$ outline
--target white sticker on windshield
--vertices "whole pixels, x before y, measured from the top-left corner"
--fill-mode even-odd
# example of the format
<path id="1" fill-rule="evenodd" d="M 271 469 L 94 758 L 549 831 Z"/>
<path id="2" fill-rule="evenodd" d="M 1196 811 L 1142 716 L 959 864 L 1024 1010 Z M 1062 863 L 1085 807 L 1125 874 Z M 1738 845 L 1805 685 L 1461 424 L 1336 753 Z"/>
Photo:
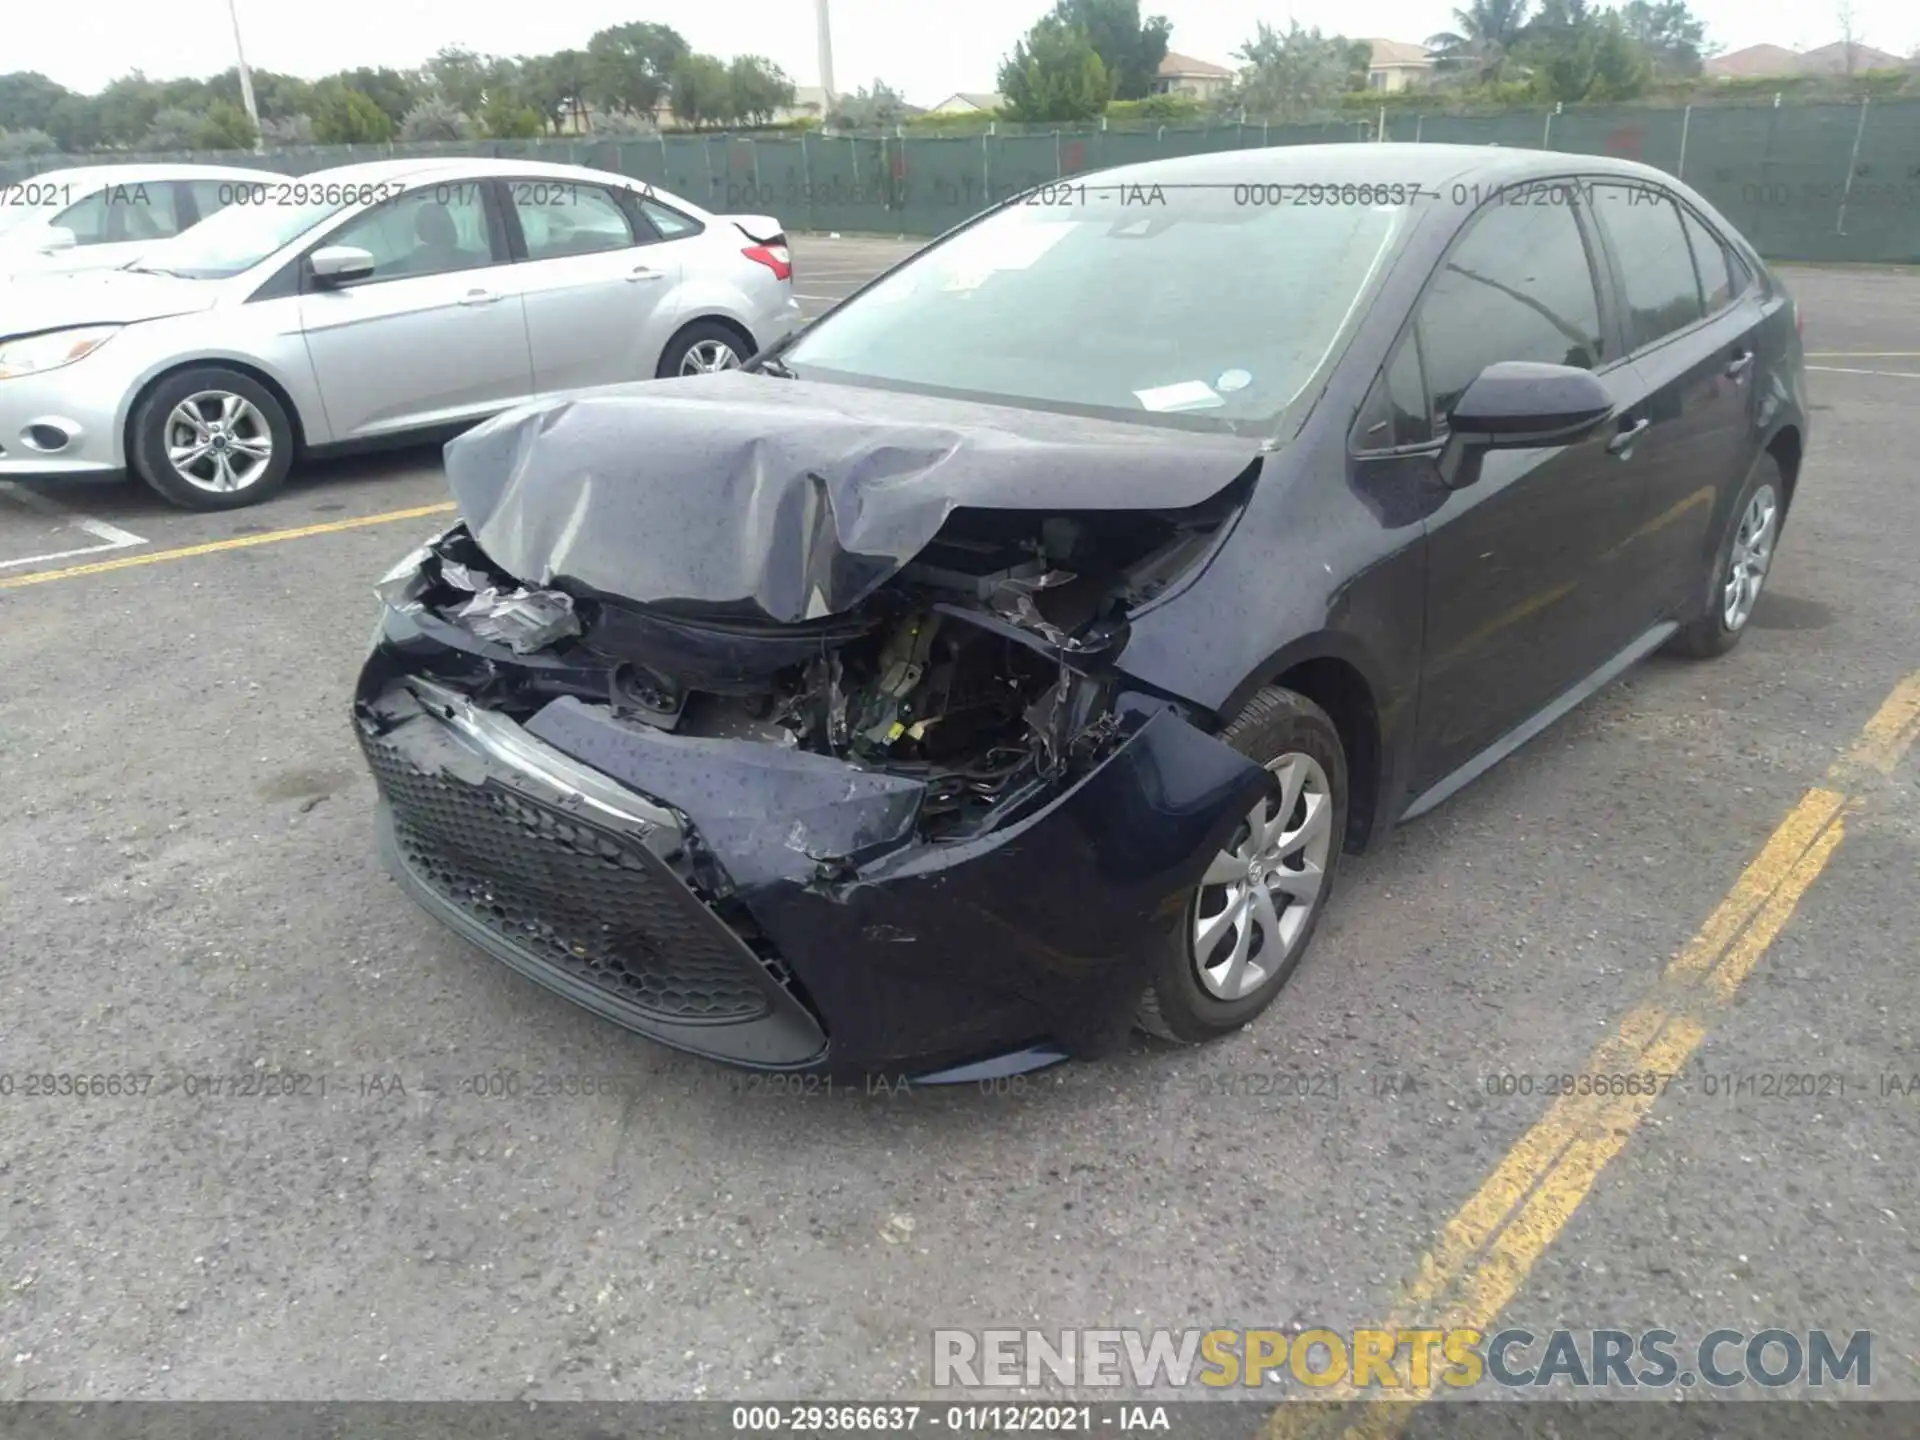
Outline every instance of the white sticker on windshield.
<path id="1" fill-rule="evenodd" d="M 1224 393 L 1236 392 L 1249 386 L 1254 378 L 1250 373 L 1242 369 L 1229 369 L 1221 374 L 1215 382 L 1216 389 Z"/>
<path id="2" fill-rule="evenodd" d="M 1224 400 L 1212 387 L 1201 381 L 1188 381 L 1134 392 L 1143 407 L 1156 412 L 1211 408 L 1224 404 Z"/>

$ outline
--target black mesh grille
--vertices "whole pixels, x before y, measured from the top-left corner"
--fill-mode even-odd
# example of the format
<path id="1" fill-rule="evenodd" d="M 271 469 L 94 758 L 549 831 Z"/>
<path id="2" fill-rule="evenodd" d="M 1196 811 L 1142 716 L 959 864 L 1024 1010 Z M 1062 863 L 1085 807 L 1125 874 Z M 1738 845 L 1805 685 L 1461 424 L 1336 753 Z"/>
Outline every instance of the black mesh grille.
<path id="1" fill-rule="evenodd" d="M 495 785 L 476 785 L 418 765 L 388 742 L 361 732 L 364 749 L 393 815 L 395 832 L 405 863 L 419 880 L 489 929 L 525 950 L 647 1013 L 680 1023 L 749 1021 L 767 1015 L 771 1008 L 751 969 L 759 964 L 730 931 L 660 862 L 625 838 Z"/>

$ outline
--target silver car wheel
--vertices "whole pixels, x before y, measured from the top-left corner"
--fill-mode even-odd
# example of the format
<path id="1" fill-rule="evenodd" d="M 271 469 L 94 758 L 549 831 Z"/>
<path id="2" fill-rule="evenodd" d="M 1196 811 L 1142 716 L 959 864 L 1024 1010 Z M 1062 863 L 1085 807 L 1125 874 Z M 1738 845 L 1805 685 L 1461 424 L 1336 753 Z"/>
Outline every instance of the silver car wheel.
<path id="1" fill-rule="evenodd" d="M 1290 751 L 1266 766 L 1277 780 L 1279 793 L 1262 798 L 1205 872 L 1192 906 L 1191 950 L 1197 979 L 1208 994 L 1221 1001 L 1237 1001 L 1253 993 L 1282 967 L 1299 942 L 1319 902 L 1332 845 L 1333 798 L 1324 768 L 1308 754 Z"/>
<path id="2" fill-rule="evenodd" d="M 227 493 L 247 489 L 265 473 L 273 458 L 273 440 L 270 426 L 260 410 L 248 399 L 230 391 L 202 391 L 181 401 L 167 417 L 163 440 L 169 463 L 178 477 L 199 489 L 215 493 Z"/>
<path id="3" fill-rule="evenodd" d="M 684 375 L 710 373 L 739 368 L 742 362 L 736 351 L 723 340 L 710 339 L 697 342 L 688 349 L 681 362 L 679 374 Z"/>
<path id="4" fill-rule="evenodd" d="M 1748 622 L 1760 594 L 1771 559 L 1777 534 L 1778 500 L 1772 484 L 1762 484 L 1755 492 L 1741 519 L 1732 541 L 1723 595 L 1722 619 L 1727 631 L 1736 633 Z"/>

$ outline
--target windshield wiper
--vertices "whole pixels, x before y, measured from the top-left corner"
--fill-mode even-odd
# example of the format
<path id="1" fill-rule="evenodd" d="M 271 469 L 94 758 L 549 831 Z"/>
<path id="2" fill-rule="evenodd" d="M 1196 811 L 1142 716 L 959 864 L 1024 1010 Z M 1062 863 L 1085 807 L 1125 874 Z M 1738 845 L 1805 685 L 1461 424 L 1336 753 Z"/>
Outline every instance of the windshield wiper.
<path id="1" fill-rule="evenodd" d="M 160 275 L 175 278 L 185 278 L 180 272 L 162 267 L 144 265 L 135 263 L 122 268 L 130 272 Z"/>
<path id="2" fill-rule="evenodd" d="M 785 379 L 798 379 L 797 375 L 782 361 L 775 357 L 768 357 L 762 361 L 755 367 L 756 373 L 762 373 Z"/>

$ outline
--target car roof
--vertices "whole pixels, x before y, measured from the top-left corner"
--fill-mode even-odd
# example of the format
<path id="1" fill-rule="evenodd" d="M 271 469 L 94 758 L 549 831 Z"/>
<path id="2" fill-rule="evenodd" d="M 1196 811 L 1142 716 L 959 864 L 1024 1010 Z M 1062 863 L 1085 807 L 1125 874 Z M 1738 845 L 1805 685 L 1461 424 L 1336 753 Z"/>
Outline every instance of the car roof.
<path id="1" fill-rule="evenodd" d="M 278 179 L 274 172 L 251 167 L 210 165 L 179 162 L 136 162 L 80 166 L 38 173 L 27 178 L 26 182 L 47 185 L 77 185 L 83 183 L 122 184 L 200 179 L 230 179 L 242 177 L 252 180 Z"/>
<path id="2" fill-rule="evenodd" d="M 506 175 L 542 177 L 632 185 L 642 183 L 631 177 L 587 167 L 508 157 L 466 157 L 409 157 L 359 163 L 284 178 L 298 182 L 346 183 L 403 182 L 417 178 L 481 178 Z"/>
<path id="3" fill-rule="evenodd" d="M 1090 180 L 1142 185 L 1331 184 L 1418 184 L 1424 189 L 1460 184 L 1486 187 L 1574 173 L 1647 180 L 1678 187 L 1673 177 L 1650 166 L 1614 157 L 1531 149 L 1435 143 L 1387 142 L 1283 145 L 1150 160 L 1071 177 L 1072 184 Z"/>

